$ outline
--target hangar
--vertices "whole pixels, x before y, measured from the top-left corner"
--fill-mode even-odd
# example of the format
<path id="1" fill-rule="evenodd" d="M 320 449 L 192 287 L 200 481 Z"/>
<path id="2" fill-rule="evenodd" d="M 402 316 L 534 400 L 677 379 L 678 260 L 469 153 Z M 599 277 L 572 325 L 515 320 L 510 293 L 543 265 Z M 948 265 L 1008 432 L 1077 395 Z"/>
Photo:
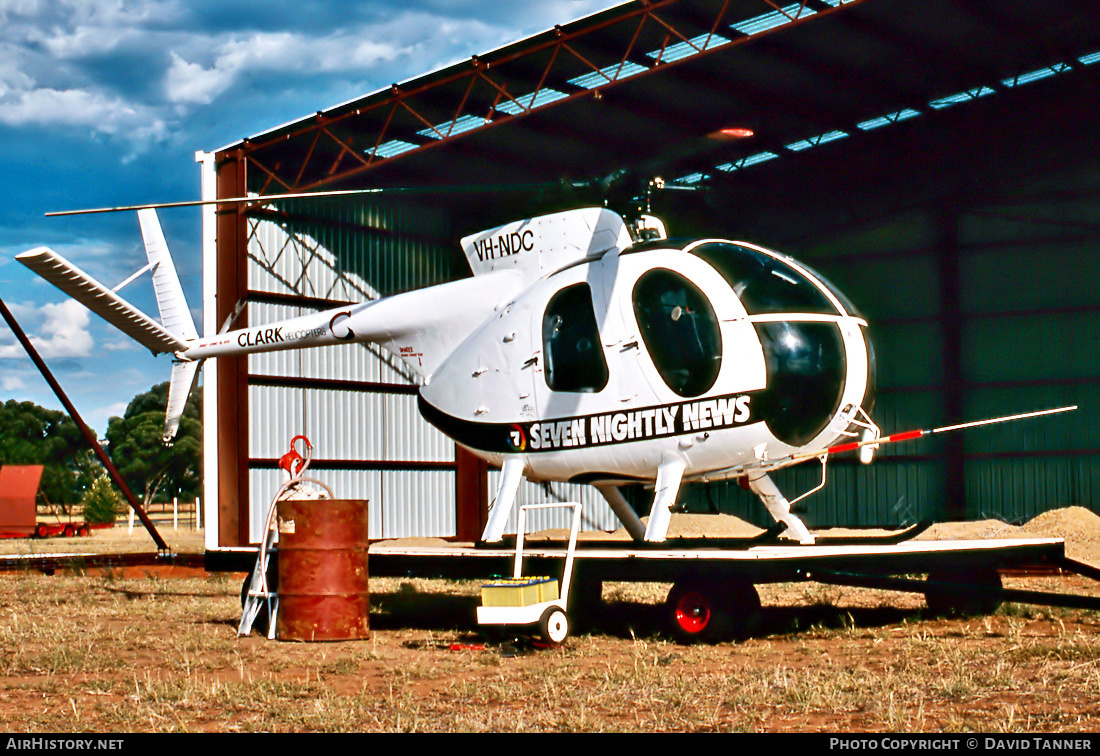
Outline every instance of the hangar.
<path id="1" fill-rule="evenodd" d="M 602 203 L 622 212 L 645 205 L 676 234 L 744 239 L 785 251 L 827 275 L 867 316 L 878 357 L 877 421 L 886 433 L 1069 404 L 1082 408 L 1057 422 L 1006 426 L 883 450 L 871 467 L 835 462 L 828 487 L 810 500 L 804 518 L 811 526 L 892 526 L 919 519 L 1026 518 L 1053 506 L 1092 505 L 1100 480 L 1096 387 L 1100 379 L 1100 163 L 1096 106 L 1100 92 L 1100 11 L 1082 2 L 999 0 L 635 0 L 200 155 L 204 199 L 363 189 L 375 193 L 287 199 L 261 205 L 222 204 L 204 211 L 204 327 L 207 333 L 373 298 L 470 275 L 457 243 L 462 235 L 541 212 Z M 292 436 L 305 432 L 317 450 L 311 470 L 344 497 L 371 499 L 371 537 L 423 535 L 477 538 L 497 474 L 418 418 L 412 377 L 385 353 L 354 345 L 332 349 L 255 355 L 208 364 L 204 387 L 207 550 L 229 550 L 259 541 L 263 510 L 280 481 L 276 463 Z M 762 522 L 763 509 L 736 485 L 710 484 L 689 489 L 682 503 L 691 511 L 721 511 Z M 616 526 L 601 499 L 569 485 L 547 491 L 528 485 L 521 496 L 583 498 L 597 527 Z M 820 472 L 795 468 L 775 478 L 790 495 L 813 487 Z"/>

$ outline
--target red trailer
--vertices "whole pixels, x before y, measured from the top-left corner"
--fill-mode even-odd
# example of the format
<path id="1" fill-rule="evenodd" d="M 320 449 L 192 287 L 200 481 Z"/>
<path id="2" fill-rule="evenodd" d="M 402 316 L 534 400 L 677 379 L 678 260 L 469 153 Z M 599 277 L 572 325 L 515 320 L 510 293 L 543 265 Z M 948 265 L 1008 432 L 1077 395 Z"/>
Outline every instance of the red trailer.
<path id="1" fill-rule="evenodd" d="M 88 535 L 91 530 L 85 522 L 47 523 L 37 521 L 36 498 L 44 467 L 40 465 L 5 465 L 0 468 L 0 537 L 40 537 L 59 536 L 68 537 Z"/>

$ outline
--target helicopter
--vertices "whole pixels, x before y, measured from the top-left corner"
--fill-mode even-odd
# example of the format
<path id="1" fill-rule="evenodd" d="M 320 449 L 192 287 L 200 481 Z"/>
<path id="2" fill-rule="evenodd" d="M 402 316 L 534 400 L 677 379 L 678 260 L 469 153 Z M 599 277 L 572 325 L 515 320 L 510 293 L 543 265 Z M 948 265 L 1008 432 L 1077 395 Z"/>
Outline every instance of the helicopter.
<path id="1" fill-rule="evenodd" d="M 758 496 L 786 539 L 812 545 L 816 539 L 791 505 L 822 487 L 829 454 L 856 449 L 863 464 L 871 462 L 878 445 L 960 426 L 883 437 L 871 418 L 877 371 L 866 320 L 833 284 L 793 257 L 747 242 L 713 238 L 670 239 L 660 219 L 642 213 L 631 224 L 607 207 L 585 207 L 514 221 L 460 239 L 473 276 L 370 301 L 207 336 L 198 336 L 153 205 L 137 209 L 161 319 L 160 324 L 49 248 L 39 246 L 15 258 L 156 354 L 174 355 L 164 438 L 170 442 L 204 359 L 362 342 L 379 344 L 401 359 L 420 379 L 418 407 L 425 420 L 502 472 L 481 541 L 501 542 L 521 481 L 586 483 L 595 486 L 635 542 L 664 543 L 680 487 L 689 482 L 737 479 Z M 789 502 L 769 475 L 775 470 L 814 459 L 822 463 L 822 484 Z M 654 487 L 648 521 L 644 522 L 619 489 L 636 483 Z"/>
<path id="2" fill-rule="evenodd" d="M 514 221 L 461 239 L 461 244 L 474 276 L 381 299 L 203 337 L 198 336 L 154 208 L 137 210 L 161 318 L 159 324 L 49 248 L 38 247 L 15 258 L 154 352 L 174 355 L 164 438 L 171 440 L 203 359 L 358 342 L 378 343 L 402 359 L 420 379 L 419 410 L 428 422 L 503 472 L 481 540 L 500 541 L 521 480 L 592 483 L 635 541 L 664 542 L 679 489 L 687 481 L 739 478 L 761 498 L 772 517 L 802 544 L 815 539 L 768 475 L 771 471 L 818 454 L 840 439 L 859 435 L 866 462 L 880 432 L 870 419 L 876 368 L 865 321 L 834 285 L 792 258 L 750 243 L 718 239 L 668 239 L 662 222 L 646 214 L 631 225 L 607 207 L 587 207 Z M 653 484 L 655 494 L 646 524 L 618 489 L 636 483 Z"/>

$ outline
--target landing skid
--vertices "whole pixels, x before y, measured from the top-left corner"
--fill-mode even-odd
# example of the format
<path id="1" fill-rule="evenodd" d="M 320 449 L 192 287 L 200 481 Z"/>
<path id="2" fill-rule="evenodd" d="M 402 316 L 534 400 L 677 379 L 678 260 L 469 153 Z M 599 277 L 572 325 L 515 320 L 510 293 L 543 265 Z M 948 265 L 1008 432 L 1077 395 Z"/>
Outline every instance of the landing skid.
<path id="1" fill-rule="evenodd" d="M 925 520 L 904 530 L 894 532 L 879 536 L 819 536 L 816 540 L 816 545 L 891 545 L 898 544 L 916 537 L 931 527 L 933 521 Z"/>
<path id="2" fill-rule="evenodd" d="M 780 537 L 786 529 L 785 523 L 778 523 L 771 528 L 755 536 L 735 538 L 727 537 L 671 537 L 660 543 L 651 543 L 637 540 L 611 541 L 602 539 L 577 542 L 576 549 L 615 549 L 624 548 L 663 551 L 681 549 L 745 550 L 756 547 L 780 545 L 812 551 L 817 546 L 860 545 L 896 545 L 916 537 L 932 526 L 932 521 L 923 521 L 908 528 L 880 535 L 817 536 L 813 544 L 802 544 L 796 541 Z M 514 548 L 515 536 L 504 536 L 500 542 L 475 544 L 475 548 Z M 537 544 L 549 548 L 563 547 L 567 540 L 540 540 Z"/>
<path id="3" fill-rule="evenodd" d="M 893 545 L 905 542 L 921 534 L 932 525 L 932 521 L 925 521 L 905 529 L 881 535 L 823 536 L 816 536 L 813 543 L 805 544 L 798 541 L 780 537 L 786 530 L 785 523 L 778 523 L 759 535 L 749 538 L 704 537 L 670 538 L 660 544 L 632 544 L 636 546 L 647 546 L 651 548 L 712 548 L 736 550 L 764 546 L 782 545 L 811 550 L 817 546 L 858 545 Z"/>

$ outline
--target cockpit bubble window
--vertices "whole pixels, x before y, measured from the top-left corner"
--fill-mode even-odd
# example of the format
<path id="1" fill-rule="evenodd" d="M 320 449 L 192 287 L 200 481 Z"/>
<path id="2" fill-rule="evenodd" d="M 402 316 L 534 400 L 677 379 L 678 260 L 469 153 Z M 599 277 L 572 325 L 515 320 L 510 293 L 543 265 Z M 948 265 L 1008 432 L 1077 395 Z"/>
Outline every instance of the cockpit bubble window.
<path id="1" fill-rule="evenodd" d="M 781 260 L 753 249 L 730 243 L 715 242 L 699 245 L 690 251 L 708 262 L 726 279 L 750 315 L 772 313 L 803 313 L 836 315 L 841 314 L 825 293 L 799 270 Z"/>
<path id="2" fill-rule="evenodd" d="M 544 375 L 549 388 L 555 391 L 592 393 L 601 391 L 608 383 L 608 369 L 601 345 L 589 286 L 584 282 L 567 287 L 556 293 L 548 303 L 542 328 L 545 363 Z"/>
<path id="3" fill-rule="evenodd" d="M 647 272 L 638 279 L 633 291 L 633 305 L 643 341 L 662 379 L 678 396 L 691 397 L 701 395 L 712 387 L 717 378 L 721 366 L 722 350 L 720 329 L 713 307 L 702 292 L 683 276 L 666 269 L 657 268 Z"/>

